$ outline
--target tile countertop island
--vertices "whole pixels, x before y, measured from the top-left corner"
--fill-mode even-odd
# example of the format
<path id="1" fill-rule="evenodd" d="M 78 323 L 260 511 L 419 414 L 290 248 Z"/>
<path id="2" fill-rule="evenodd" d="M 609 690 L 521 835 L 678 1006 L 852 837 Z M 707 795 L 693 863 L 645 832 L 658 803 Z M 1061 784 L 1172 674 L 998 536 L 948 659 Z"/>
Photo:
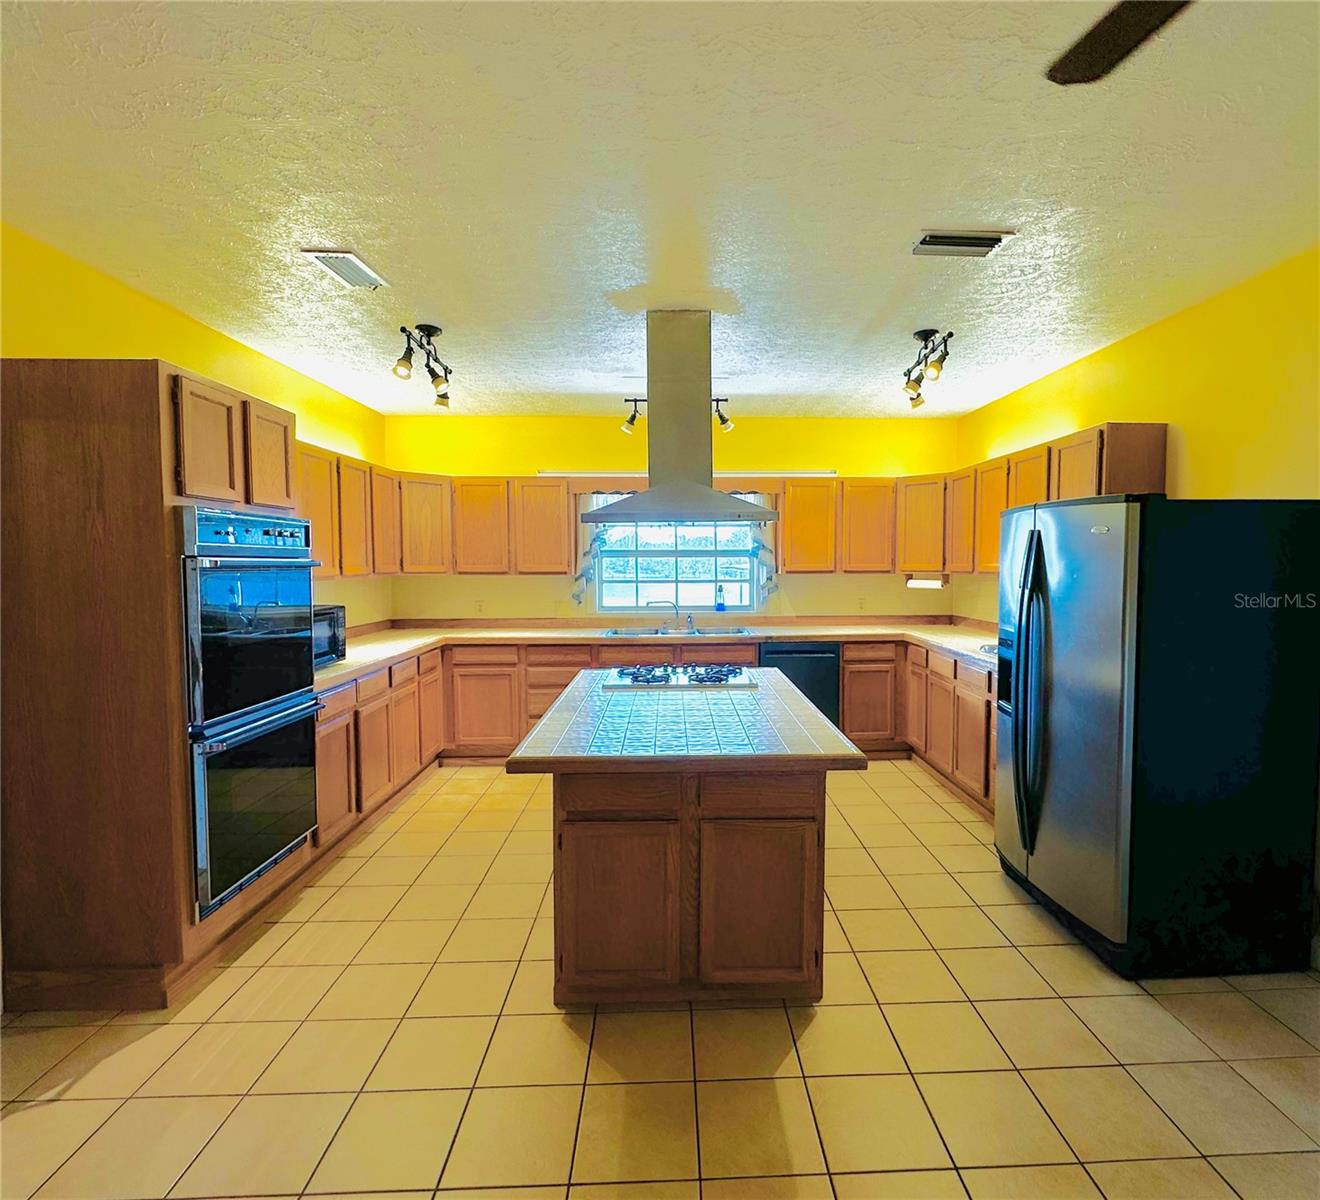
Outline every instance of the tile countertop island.
<path id="1" fill-rule="evenodd" d="M 749 668 L 754 688 L 604 688 L 612 670 L 582 670 L 508 759 L 509 773 L 548 772 L 554 776 L 555 1003 L 708 999 L 819 999 L 822 993 L 823 869 L 826 771 L 866 768 L 866 758 L 777 669 Z"/>

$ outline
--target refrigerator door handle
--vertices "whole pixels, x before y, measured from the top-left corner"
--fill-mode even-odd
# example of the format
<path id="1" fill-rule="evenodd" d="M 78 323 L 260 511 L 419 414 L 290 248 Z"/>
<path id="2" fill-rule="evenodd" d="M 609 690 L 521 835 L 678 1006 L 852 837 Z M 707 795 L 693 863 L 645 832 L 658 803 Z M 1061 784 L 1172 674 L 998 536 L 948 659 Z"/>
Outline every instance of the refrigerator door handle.
<path id="1" fill-rule="evenodd" d="M 1024 799 L 1031 847 L 1034 852 L 1042 797 L 1044 730 L 1046 715 L 1043 663 L 1044 603 L 1043 595 L 1034 578 L 1027 601 L 1028 623 L 1028 665 L 1023 691 L 1028 700 L 1024 741 L 1026 753 L 1023 771 L 1026 786 Z"/>
<path id="2" fill-rule="evenodd" d="M 1029 854 L 1034 850 L 1034 832 L 1028 817 L 1028 782 L 1026 769 L 1030 713 L 1028 706 L 1028 681 L 1031 659 L 1031 610 L 1030 599 L 1035 577 L 1040 534 L 1034 529 L 1028 532 L 1018 598 L 1015 655 L 1011 685 L 1012 725 L 1012 745 L 1011 750 L 1013 795 L 1019 838 L 1024 851 Z"/>

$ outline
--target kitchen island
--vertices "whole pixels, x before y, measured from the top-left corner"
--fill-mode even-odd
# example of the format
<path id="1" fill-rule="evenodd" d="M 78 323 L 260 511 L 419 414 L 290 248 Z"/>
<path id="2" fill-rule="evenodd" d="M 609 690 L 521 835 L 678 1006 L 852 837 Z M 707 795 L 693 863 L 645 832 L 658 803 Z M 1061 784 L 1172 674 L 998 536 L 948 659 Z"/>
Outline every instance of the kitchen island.
<path id="1" fill-rule="evenodd" d="M 555 1002 L 570 1003 L 754 998 L 819 999 L 822 993 L 823 867 L 826 771 L 865 769 L 867 759 L 776 669 L 748 668 L 742 686 L 625 686 L 615 670 L 582 670 L 506 761 L 509 773 L 552 773 L 554 781 Z"/>

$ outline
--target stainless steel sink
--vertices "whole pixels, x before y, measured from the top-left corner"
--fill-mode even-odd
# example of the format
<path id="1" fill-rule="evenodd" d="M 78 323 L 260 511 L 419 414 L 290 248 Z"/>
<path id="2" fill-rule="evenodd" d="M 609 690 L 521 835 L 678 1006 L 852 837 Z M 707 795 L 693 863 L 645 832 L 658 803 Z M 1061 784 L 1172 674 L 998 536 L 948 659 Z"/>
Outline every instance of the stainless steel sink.
<path id="1" fill-rule="evenodd" d="M 648 628 L 628 627 L 606 629 L 606 637 L 644 637 L 667 636 L 718 636 L 733 637 L 750 635 L 751 630 L 745 627 L 717 628 L 704 629 L 699 627 L 693 628 L 654 627 Z"/>

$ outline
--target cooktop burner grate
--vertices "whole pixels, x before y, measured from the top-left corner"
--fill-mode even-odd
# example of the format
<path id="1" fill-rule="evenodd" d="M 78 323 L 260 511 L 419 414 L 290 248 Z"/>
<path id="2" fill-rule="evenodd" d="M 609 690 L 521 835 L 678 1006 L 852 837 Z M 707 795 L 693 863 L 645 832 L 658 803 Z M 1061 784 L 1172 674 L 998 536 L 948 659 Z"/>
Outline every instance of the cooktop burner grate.
<path id="1" fill-rule="evenodd" d="M 728 664 L 686 664 L 678 665 L 658 664 L 617 668 L 603 686 L 608 689 L 658 688 L 755 688 L 757 683 L 739 666 Z"/>

